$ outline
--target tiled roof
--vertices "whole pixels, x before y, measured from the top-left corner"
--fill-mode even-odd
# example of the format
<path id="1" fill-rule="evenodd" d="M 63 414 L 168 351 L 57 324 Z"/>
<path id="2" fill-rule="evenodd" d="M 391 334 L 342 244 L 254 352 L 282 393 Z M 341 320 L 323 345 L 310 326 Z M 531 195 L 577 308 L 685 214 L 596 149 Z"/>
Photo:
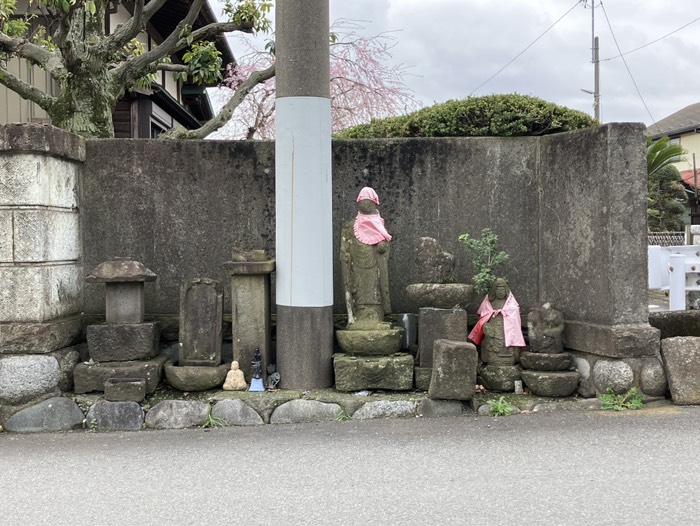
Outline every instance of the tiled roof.
<path id="1" fill-rule="evenodd" d="M 695 103 L 684 108 L 647 127 L 647 135 L 651 136 L 655 139 L 662 136 L 668 135 L 670 136 L 685 133 L 700 128 L 700 103 Z"/>

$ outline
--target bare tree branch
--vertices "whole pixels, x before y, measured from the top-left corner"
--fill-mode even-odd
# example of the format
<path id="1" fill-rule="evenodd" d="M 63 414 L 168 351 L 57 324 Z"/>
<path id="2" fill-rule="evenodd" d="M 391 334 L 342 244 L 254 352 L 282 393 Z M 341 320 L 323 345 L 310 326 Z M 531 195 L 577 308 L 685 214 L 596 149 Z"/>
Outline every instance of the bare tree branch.
<path id="1" fill-rule="evenodd" d="M 46 94 L 46 93 L 16 77 L 0 66 L 0 83 L 18 94 L 23 98 L 34 102 L 47 112 L 50 111 L 56 99 Z"/>
<path id="2" fill-rule="evenodd" d="M 195 130 L 185 130 L 181 128 L 174 129 L 160 135 L 159 138 L 168 139 L 202 139 L 220 128 L 229 121 L 234 111 L 241 103 L 249 92 L 257 85 L 273 77 L 275 72 L 275 64 L 264 70 L 254 72 L 240 85 L 233 96 L 222 108 L 218 115 L 204 124 L 203 126 Z"/>
<path id="3" fill-rule="evenodd" d="M 106 45 L 113 49 L 121 47 L 134 38 L 143 30 L 147 22 L 144 16 L 144 0 L 136 0 L 134 4 L 134 10 L 133 15 L 128 21 L 118 25 L 112 34 L 104 40 Z M 166 0 L 151 1 L 149 4 L 159 3 L 161 6 Z"/>
<path id="4" fill-rule="evenodd" d="M 50 73 L 55 77 L 57 71 L 63 69 L 57 52 L 50 52 L 41 47 L 31 43 L 24 39 L 10 37 L 3 33 L 0 33 L 0 51 L 15 54 L 21 57 L 39 65 Z"/>

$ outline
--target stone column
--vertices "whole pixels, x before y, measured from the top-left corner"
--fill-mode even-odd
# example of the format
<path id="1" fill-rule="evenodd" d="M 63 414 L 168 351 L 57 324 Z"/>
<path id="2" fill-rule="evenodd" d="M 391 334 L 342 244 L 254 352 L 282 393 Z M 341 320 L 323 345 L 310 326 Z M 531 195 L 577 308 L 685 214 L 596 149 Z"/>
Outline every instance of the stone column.
<path id="1" fill-rule="evenodd" d="M 240 369 L 244 371 L 246 378 L 249 382 L 252 374 L 252 364 L 256 347 L 260 350 L 263 361 L 263 377 L 266 373 L 266 366 L 270 364 L 271 356 L 271 296 L 270 292 L 271 275 L 275 268 L 275 259 L 265 261 L 234 261 L 225 263 L 224 267 L 229 273 L 231 277 L 232 339 L 233 359 L 239 363 Z"/>
<path id="2" fill-rule="evenodd" d="M 278 0 L 276 7 L 276 250 L 277 364 L 281 377 L 280 387 L 302 389 L 328 387 L 332 384 L 333 325 L 332 181 L 331 176 L 331 122 L 329 68 L 329 0 Z"/>
<path id="3" fill-rule="evenodd" d="M 79 206 L 80 173 L 85 156 L 85 145 L 82 138 L 50 126 L 13 124 L 0 127 L 0 284 L 0 354 L 46 354 L 73 344 L 80 331 L 80 315 L 83 303 L 83 277 Z"/>

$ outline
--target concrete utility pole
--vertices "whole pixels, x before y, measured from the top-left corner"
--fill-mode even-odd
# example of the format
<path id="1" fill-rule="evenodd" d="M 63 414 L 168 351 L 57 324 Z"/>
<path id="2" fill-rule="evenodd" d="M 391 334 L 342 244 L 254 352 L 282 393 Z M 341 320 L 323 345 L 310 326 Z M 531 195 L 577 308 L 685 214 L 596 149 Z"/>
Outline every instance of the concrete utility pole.
<path id="1" fill-rule="evenodd" d="M 276 5 L 276 290 L 277 316 L 277 362 L 282 387 L 305 389 L 332 386 L 333 321 L 333 260 L 331 146 L 331 121 L 329 47 L 329 0 L 277 0 Z"/>

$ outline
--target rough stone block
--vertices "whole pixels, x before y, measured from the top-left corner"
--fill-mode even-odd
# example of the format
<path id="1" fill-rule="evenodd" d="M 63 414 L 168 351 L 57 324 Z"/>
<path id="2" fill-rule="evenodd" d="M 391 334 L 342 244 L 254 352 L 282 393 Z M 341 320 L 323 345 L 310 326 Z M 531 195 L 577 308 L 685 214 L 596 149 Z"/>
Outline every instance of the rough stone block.
<path id="1" fill-rule="evenodd" d="M 675 337 L 662 340 L 661 353 L 666 372 L 670 392 L 674 403 L 684 405 L 695 405 L 700 404 L 700 337 Z"/>
<path id="2" fill-rule="evenodd" d="M 215 367 L 221 364 L 222 329 L 223 321 L 223 289 L 220 283 L 211 279 L 201 278 L 184 283 L 181 288 L 179 337 L 181 346 L 179 364 L 184 366 L 189 365 L 207 365 Z"/>
<path id="3" fill-rule="evenodd" d="M 342 408 L 337 404 L 333 403 L 329 403 L 313 400 L 292 400 L 281 405 L 275 409 L 270 418 L 270 424 L 300 423 L 304 423 L 336 420 L 342 412 Z"/>
<path id="4" fill-rule="evenodd" d="M 82 427 L 84 416 L 82 412 L 74 401 L 63 397 L 54 397 L 15 413 L 5 422 L 4 429 L 9 432 L 27 433 L 38 432 L 54 432 L 78 429 Z"/>
<path id="5" fill-rule="evenodd" d="M 226 363 L 216 367 L 210 366 L 182 366 L 174 365 L 171 361 L 165 364 L 164 369 L 167 382 L 176 389 L 183 391 L 202 391 L 221 387 L 224 382 L 230 365 Z"/>
<path id="6" fill-rule="evenodd" d="M 138 403 L 133 401 L 113 401 L 100 400 L 89 408 L 86 418 L 88 428 L 97 431 L 134 431 L 139 430 L 143 427 L 144 419 L 144 411 Z"/>
<path id="7" fill-rule="evenodd" d="M 0 210 L 0 263 L 11 263 L 14 261 L 13 250 L 13 229 L 12 225 L 13 221 L 13 212 L 10 210 Z"/>
<path id="8" fill-rule="evenodd" d="M 76 343 L 80 336 L 82 324 L 80 316 L 72 316 L 44 322 L 12 323 L 0 323 L 0 354 L 46 354 Z"/>
<path id="9" fill-rule="evenodd" d="M 609 325 L 604 325 L 568 320 L 565 322 L 564 337 L 564 345 L 568 348 L 596 355 L 617 358 L 625 358 L 649 356 L 655 356 L 659 349 L 659 330 L 647 324 Z"/>
<path id="10" fill-rule="evenodd" d="M 380 418 L 407 418 L 414 417 L 416 413 L 416 402 L 403 400 L 398 401 L 382 400 L 380 401 L 368 402 L 353 413 L 352 420 L 362 420 Z"/>
<path id="11" fill-rule="evenodd" d="M 114 402 L 123 401 L 129 401 L 140 402 L 145 398 L 146 392 L 146 382 L 144 378 L 109 378 L 104 385 L 104 395 L 106 400 Z"/>
<path id="12" fill-rule="evenodd" d="M 87 327 L 87 339 L 90 357 L 97 362 L 104 362 L 125 361 L 147 359 L 155 357 L 159 353 L 160 325 L 157 321 L 152 323 L 128 324 L 109 324 L 91 325 Z"/>
<path id="13" fill-rule="evenodd" d="M 111 362 L 104 362 L 91 364 L 85 363 L 79 363 L 74 370 L 74 390 L 77 395 L 94 391 L 102 392 L 106 381 L 111 378 L 144 378 L 146 382 L 146 390 L 148 394 L 155 391 L 161 379 L 163 366 L 167 359 L 164 355 L 145 361 Z"/>
<path id="14" fill-rule="evenodd" d="M 391 329 L 363 330 L 336 330 L 336 336 L 340 348 L 345 352 L 352 355 L 365 356 L 386 356 L 391 355 L 397 352 L 401 349 L 404 332 L 403 328 L 395 328 Z"/>
<path id="15" fill-rule="evenodd" d="M 14 356 L 0 357 L 0 404 L 17 405 L 37 398 L 56 389 L 59 381 L 59 363 L 53 356 L 39 355 L 20 355 Z"/>
<path id="16" fill-rule="evenodd" d="M 434 400 L 429 398 L 425 398 L 419 402 L 417 410 L 417 415 L 424 417 L 434 417 L 457 416 L 461 416 L 464 412 L 464 405 L 459 400 Z"/>
<path id="17" fill-rule="evenodd" d="M 649 324 L 654 327 L 660 330 L 660 340 L 681 336 L 691 336 L 700 337 L 700 310 L 683 310 L 679 311 L 649 312 Z"/>
<path id="18" fill-rule="evenodd" d="M 421 367 L 432 367 L 433 361 L 433 346 L 436 339 L 444 339 L 456 341 L 467 341 L 468 325 L 467 312 L 463 309 L 447 309 L 421 308 L 419 311 L 419 324 L 418 337 L 420 354 L 419 359 Z"/>
<path id="19" fill-rule="evenodd" d="M 422 307 L 429 307 L 445 309 L 451 309 L 456 305 L 465 306 L 469 304 L 473 294 L 473 287 L 471 284 L 449 283 L 417 283 L 406 286 L 406 292 L 409 298 L 418 305 Z"/>
<path id="20" fill-rule="evenodd" d="M 485 387 L 490 390 L 497 391 L 510 392 L 514 391 L 514 384 L 516 380 L 520 380 L 520 366 L 501 365 L 490 364 L 480 368 L 479 375 Z"/>
<path id="21" fill-rule="evenodd" d="M 26 266 L 16 267 L 0 267 L 0 282 L 4 284 L 0 289 L 0 320 L 7 322 L 41 322 L 78 313 L 82 311 L 82 266 L 71 264 L 69 265 L 53 265 L 37 267 Z"/>
<path id="22" fill-rule="evenodd" d="M 79 165 L 52 156 L 42 155 L 18 154 L 10 156 L 0 156 L 0 206 L 30 206 L 35 205 L 71 209 L 77 209 L 77 185 Z"/>
<path id="23" fill-rule="evenodd" d="M 228 425 L 235 426 L 243 426 L 260 425 L 264 424 L 262 417 L 252 408 L 242 401 L 237 399 L 228 399 L 217 402 L 212 409 L 212 416 L 223 419 Z"/>
<path id="24" fill-rule="evenodd" d="M 432 377 L 428 391 L 430 399 L 461 400 L 470 400 L 474 395 L 476 382 L 478 362 L 478 353 L 475 345 L 467 342 L 439 339 L 434 342 Z"/>
<path id="25" fill-rule="evenodd" d="M 574 359 L 570 353 L 544 353 L 520 352 L 520 365 L 525 369 L 544 371 L 561 371 L 570 369 Z"/>
<path id="26" fill-rule="evenodd" d="M 14 262 L 31 263 L 37 262 L 72 261 L 80 258 L 81 251 L 79 219 L 78 211 L 69 211 L 41 210 L 14 210 Z"/>
<path id="27" fill-rule="evenodd" d="M 370 389 L 409 390 L 413 388 L 413 368 L 414 364 L 413 357 L 408 354 L 398 353 L 392 356 L 374 357 L 358 357 L 341 354 L 336 354 L 333 360 L 336 388 L 337 390 L 346 392 Z"/>
<path id="28" fill-rule="evenodd" d="M 424 391 L 428 391 L 432 375 L 432 368 L 428 367 L 423 367 L 415 366 L 414 369 L 414 382 L 415 388 Z"/>
<path id="29" fill-rule="evenodd" d="M 145 423 L 147 427 L 158 429 L 182 429 L 202 425 L 206 420 L 210 412 L 210 408 L 209 404 L 203 402 L 179 400 L 165 400 L 157 404 L 150 409 L 146 415 Z"/>

